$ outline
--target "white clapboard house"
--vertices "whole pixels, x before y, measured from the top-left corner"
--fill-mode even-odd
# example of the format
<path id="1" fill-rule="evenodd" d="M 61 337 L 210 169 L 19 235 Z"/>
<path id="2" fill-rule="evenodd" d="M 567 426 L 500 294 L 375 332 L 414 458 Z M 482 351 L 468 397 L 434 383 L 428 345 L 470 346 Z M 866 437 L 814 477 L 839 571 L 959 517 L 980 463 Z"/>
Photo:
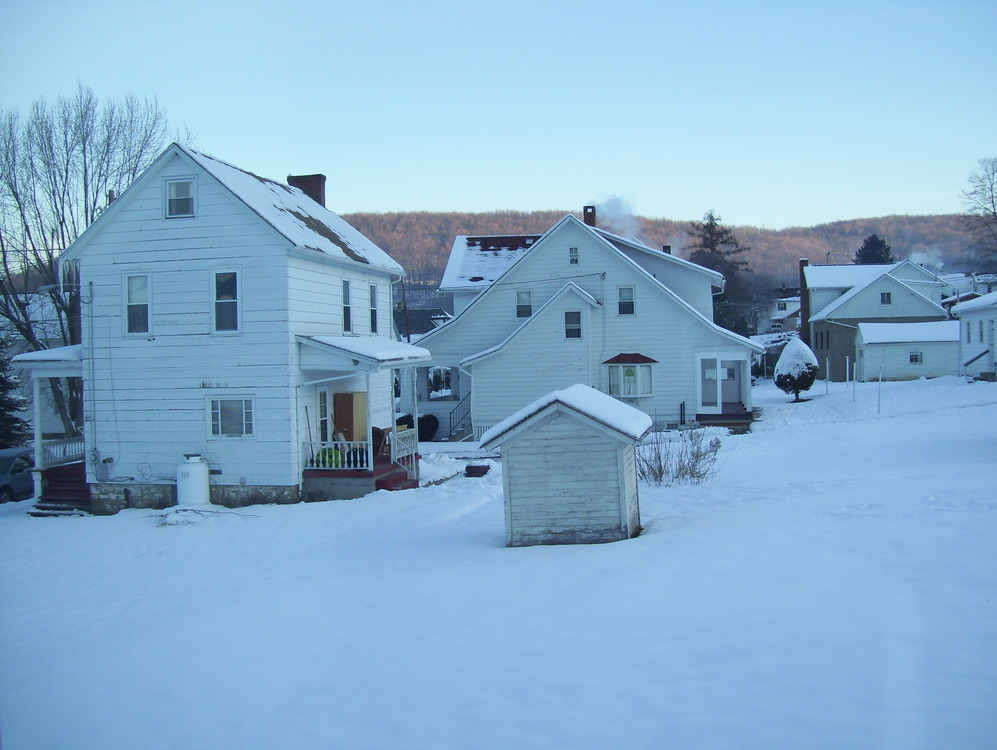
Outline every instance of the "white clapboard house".
<path id="1" fill-rule="evenodd" d="M 390 286 L 405 275 L 402 268 L 365 236 L 324 206 L 325 178 L 319 174 L 287 179 L 303 189 L 263 178 L 174 143 L 109 207 L 64 254 L 61 262 L 78 265 L 82 306 L 82 346 L 21 356 L 16 363 L 38 377 L 76 375 L 83 378 L 85 407 L 84 447 L 85 473 L 93 512 L 109 514 L 126 507 L 166 507 L 177 501 L 178 467 L 195 455 L 205 465 L 210 501 L 227 506 L 360 496 L 378 487 L 409 486 L 417 479 L 415 431 L 394 429 L 394 376 L 428 359 L 428 351 L 394 339 Z M 60 462 L 36 439 L 43 465 Z"/>
<path id="2" fill-rule="evenodd" d="M 908 259 L 892 264 L 811 265 L 803 258 L 800 263 L 801 308 L 800 334 L 819 360 L 819 377 L 834 381 L 850 380 L 855 370 L 858 323 L 909 323 L 943 321 L 948 315 L 941 305 L 947 286 L 937 275 Z"/>
<path id="3" fill-rule="evenodd" d="M 441 438 L 457 434 L 468 424 L 477 437 L 512 413 L 549 392 L 582 383 L 615 397 L 651 416 L 658 428 L 710 421 L 746 422 L 751 420 L 750 369 L 752 355 L 763 351 L 760 346 L 712 323 L 713 294 L 725 284 L 722 275 L 635 240 L 618 236 L 595 226 L 594 208 L 586 207 L 584 222 L 569 214 L 543 235 L 456 237 L 440 289 L 455 294 L 455 318 L 420 338 L 419 345 L 431 351 L 432 362 L 420 368 L 416 383 L 419 411 L 439 417 Z"/>
<path id="4" fill-rule="evenodd" d="M 960 345 L 959 358 L 960 372 L 991 381 L 997 379 L 997 353 L 994 348 L 997 344 L 997 290 L 955 305 L 951 310 L 960 320 Z"/>

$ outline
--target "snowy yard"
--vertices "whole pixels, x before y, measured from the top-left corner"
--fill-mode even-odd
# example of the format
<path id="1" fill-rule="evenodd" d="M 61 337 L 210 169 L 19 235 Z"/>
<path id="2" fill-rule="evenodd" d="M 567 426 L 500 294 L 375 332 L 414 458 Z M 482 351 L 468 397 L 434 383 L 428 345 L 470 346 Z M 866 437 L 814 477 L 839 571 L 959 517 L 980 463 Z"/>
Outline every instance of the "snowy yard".
<path id="1" fill-rule="evenodd" d="M 765 416 L 748 436 L 724 436 L 715 478 L 700 486 L 641 487 L 642 537 L 605 545 L 505 549 L 500 466 L 479 480 L 459 476 L 438 485 L 349 501 L 249 508 L 162 526 L 162 512 L 129 510 L 112 517 L 30 518 L 28 501 L 0 506 L 0 737 L 4 750 L 290 748 L 518 748 L 994 748 L 997 738 L 997 385 L 943 378 L 916 382 L 851 386 L 818 383 L 801 405 L 766 382 L 754 391 Z M 424 473 L 431 478 L 457 472 L 465 464 L 424 443 Z"/>

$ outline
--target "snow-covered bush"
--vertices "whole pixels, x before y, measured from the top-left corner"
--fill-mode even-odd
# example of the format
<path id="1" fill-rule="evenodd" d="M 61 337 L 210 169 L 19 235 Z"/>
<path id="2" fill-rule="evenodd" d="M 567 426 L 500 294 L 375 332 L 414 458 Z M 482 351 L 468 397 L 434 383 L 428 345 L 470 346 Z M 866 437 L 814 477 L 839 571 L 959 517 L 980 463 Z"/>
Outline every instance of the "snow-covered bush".
<path id="1" fill-rule="evenodd" d="M 775 385 L 788 394 L 794 394 L 794 401 L 800 401 L 799 392 L 809 390 L 815 382 L 819 367 L 817 358 L 809 347 L 800 339 L 796 338 L 787 343 L 775 367 Z"/>
<path id="2" fill-rule="evenodd" d="M 703 483 L 714 474 L 714 467 L 721 442 L 717 436 L 706 442 L 704 430 L 688 430 L 680 433 L 679 438 L 675 441 L 670 434 L 661 432 L 651 433 L 637 449 L 636 458 L 638 477 L 655 485 L 670 484 L 676 481 L 684 481 L 695 484 Z"/>

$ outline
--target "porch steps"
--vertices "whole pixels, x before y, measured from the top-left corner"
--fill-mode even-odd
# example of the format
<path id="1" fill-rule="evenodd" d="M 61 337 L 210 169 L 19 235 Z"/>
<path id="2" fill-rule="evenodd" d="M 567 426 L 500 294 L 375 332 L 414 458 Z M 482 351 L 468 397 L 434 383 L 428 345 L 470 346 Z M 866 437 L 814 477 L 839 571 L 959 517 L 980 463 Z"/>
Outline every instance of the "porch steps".
<path id="1" fill-rule="evenodd" d="M 725 413 L 719 414 L 695 414 L 695 421 L 702 427 L 726 427 L 736 434 L 743 434 L 749 432 L 756 415 L 754 411 L 750 412 L 744 409 L 743 405 L 738 404 L 739 409 L 727 409 L 725 403 Z"/>
<path id="2" fill-rule="evenodd" d="M 43 492 L 28 515 L 38 517 L 67 516 L 80 516 L 89 514 L 91 507 L 89 487 L 86 483 L 85 465 L 83 461 L 44 469 L 42 473 L 43 483 Z"/>
<path id="3" fill-rule="evenodd" d="M 394 463 L 384 464 L 375 461 L 374 482 L 375 490 L 393 490 L 412 489 L 418 487 L 418 480 L 409 478 L 408 474 L 404 468 Z"/>

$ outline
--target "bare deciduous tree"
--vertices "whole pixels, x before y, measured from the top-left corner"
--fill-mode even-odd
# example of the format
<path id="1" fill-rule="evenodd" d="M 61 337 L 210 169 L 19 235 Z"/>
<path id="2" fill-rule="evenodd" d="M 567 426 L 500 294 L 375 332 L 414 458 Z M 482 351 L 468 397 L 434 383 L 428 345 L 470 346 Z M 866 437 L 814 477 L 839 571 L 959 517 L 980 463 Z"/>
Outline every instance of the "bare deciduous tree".
<path id="1" fill-rule="evenodd" d="M 121 101 L 99 100 L 90 88 L 81 84 L 71 97 L 59 97 L 53 106 L 39 99 L 24 118 L 15 111 L 0 110 L 0 324 L 23 340 L 29 349 L 39 350 L 79 343 L 79 290 L 76 278 L 60 278 L 59 255 L 90 225 L 116 194 L 124 190 L 153 160 L 167 143 L 169 125 L 164 111 L 156 101 L 128 96 Z M 68 435 L 79 430 L 80 383 L 51 380 L 51 396 Z"/>
<path id="2" fill-rule="evenodd" d="M 966 208 L 965 214 L 968 227 L 973 236 L 973 248 L 976 262 L 981 270 L 997 271 L 997 157 L 979 159 L 977 167 L 969 177 L 969 188 L 963 191 L 963 197 Z"/>

